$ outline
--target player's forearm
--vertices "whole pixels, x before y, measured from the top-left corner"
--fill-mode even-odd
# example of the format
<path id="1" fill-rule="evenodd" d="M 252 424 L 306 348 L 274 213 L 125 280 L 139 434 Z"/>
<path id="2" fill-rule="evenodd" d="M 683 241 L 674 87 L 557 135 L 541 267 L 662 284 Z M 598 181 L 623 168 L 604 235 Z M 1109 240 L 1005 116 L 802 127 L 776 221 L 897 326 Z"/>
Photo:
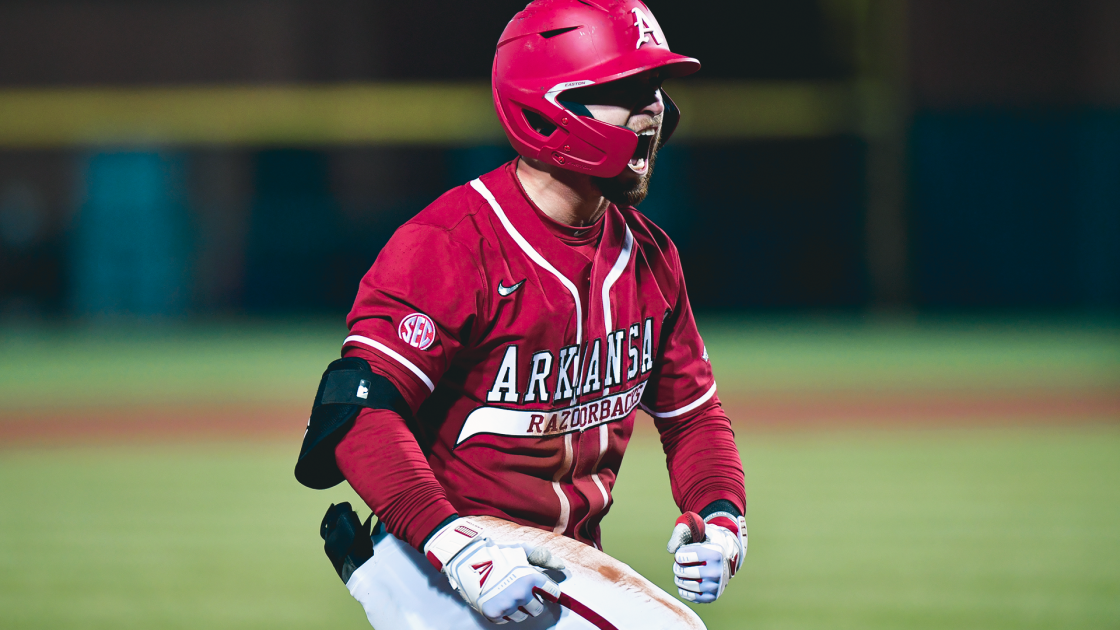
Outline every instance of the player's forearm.
<path id="1" fill-rule="evenodd" d="M 456 512 L 427 462 L 418 444 L 401 417 L 392 411 L 366 409 L 357 418 L 354 426 L 336 448 L 335 453 L 338 466 L 352 487 L 393 534 L 419 549 L 423 541 L 438 525 Z"/>
<path id="2" fill-rule="evenodd" d="M 682 511 L 701 512 L 716 501 L 729 501 L 742 513 L 745 509 L 745 486 L 742 465 L 729 420 L 716 400 L 688 415 L 670 420 L 656 420 L 666 457 L 673 496 Z"/>

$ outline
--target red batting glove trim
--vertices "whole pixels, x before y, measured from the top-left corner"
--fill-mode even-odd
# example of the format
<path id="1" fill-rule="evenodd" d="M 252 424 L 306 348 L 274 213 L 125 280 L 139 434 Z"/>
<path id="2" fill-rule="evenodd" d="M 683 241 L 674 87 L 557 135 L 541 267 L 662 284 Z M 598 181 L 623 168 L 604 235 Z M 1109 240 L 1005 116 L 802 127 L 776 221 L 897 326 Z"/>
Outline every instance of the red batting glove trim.
<path id="1" fill-rule="evenodd" d="M 718 516 L 708 521 L 708 524 L 720 526 L 738 535 L 740 533 L 738 523 L 724 516 Z"/>

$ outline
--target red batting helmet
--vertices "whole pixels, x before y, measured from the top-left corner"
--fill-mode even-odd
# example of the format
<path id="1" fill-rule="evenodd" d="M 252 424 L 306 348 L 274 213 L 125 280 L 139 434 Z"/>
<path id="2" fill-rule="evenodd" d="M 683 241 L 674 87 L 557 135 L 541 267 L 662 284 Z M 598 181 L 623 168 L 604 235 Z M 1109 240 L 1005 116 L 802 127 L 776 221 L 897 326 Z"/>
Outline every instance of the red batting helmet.
<path id="1" fill-rule="evenodd" d="M 623 79 L 649 70 L 660 69 L 663 77 L 684 76 L 699 70 L 698 60 L 670 52 L 663 32 L 647 7 L 639 0 L 535 0 L 513 18 L 499 38 L 492 73 L 492 89 L 498 116 L 509 140 L 519 154 L 549 162 L 567 169 L 599 177 L 614 177 L 622 172 L 638 147 L 639 137 L 631 130 L 595 120 L 584 111 L 581 117 L 559 98 L 566 90 Z M 663 91 L 666 110 L 661 131 L 662 142 L 668 139 L 679 121 L 679 110 Z"/>

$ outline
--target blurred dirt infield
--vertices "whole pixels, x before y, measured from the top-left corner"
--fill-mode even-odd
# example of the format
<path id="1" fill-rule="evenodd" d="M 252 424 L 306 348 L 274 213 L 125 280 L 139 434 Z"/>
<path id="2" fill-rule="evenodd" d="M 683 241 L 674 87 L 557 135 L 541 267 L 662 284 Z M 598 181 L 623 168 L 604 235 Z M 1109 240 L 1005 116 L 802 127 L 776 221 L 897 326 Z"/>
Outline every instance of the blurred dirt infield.
<path id="1" fill-rule="evenodd" d="M 992 394 L 931 392 L 909 393 L 844 393 L 778 394 L 724 399 L 723 404 L 737 430 L 802 430 L 807 429 L 949 427 L 1025 425 L 1070 425 L 1092 423 L 1120 423 L 1120 393 L 1102 389 L 1075 391 L 1003 392 Z M 288 405 L 219 404 L 184 406 L 25 410 L 0 410 L 0 448 L 36 445 L 129 442 L 133 441 L 290 440 L 294 451 L 302 436 L 308 411 Z M 637 431 L 653 430 L 649 417 L 641 413 Z"/>

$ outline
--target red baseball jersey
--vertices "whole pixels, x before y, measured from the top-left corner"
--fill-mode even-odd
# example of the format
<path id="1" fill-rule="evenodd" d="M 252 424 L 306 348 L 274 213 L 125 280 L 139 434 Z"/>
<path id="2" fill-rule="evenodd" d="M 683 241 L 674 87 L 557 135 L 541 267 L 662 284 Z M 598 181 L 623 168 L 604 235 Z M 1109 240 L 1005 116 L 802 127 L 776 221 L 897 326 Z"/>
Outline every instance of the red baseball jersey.
<path id="1" fill-rule="evenodd" d="M 598 545 L 599 523 L 611 504 L 611 492 L 634 426 L 636 408 L 641 406 L 657 419 L 660 430 L 700 408 L 719 408 L 713 374 L 689 304 L 677 251 L 667 236 L 635 209 L 610 206 L 603 220 L 601 239 L 592 261 L 553 235 L 517 180 L 515 161 L 443 195 L 395 233 L 363 280 L 348 320 L 350 331 L 343 353 L 368 357 L 374 369 L 394 382 L 415 414 L 410 425 L 436 477 L 456 510 L 462 515 L 489 515 L 547 529 Z M 706 498 L 727 498 L 741 505 L 742 469 L 736 457 L 731 467 L 740 478 Z"/>

